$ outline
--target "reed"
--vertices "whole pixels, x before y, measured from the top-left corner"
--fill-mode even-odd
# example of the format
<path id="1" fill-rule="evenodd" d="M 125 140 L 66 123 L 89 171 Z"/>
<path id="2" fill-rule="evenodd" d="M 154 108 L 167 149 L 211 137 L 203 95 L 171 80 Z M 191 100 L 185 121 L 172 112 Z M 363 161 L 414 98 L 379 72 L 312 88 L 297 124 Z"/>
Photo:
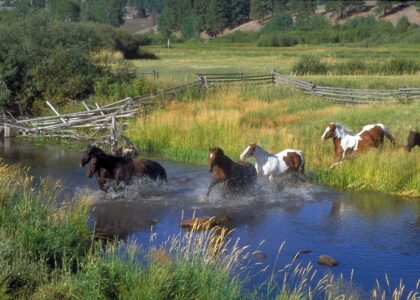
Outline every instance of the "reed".
<path id="1" fill-rule="evenodd" d="M 141 151 L 158 153 L 172 159 L 199 164 L 207 163 L 207 149 L 211 146 L 220 146 L 232 159 L 239 159 L 239 155 L 250 142 L 256 142 L 273 153 L 283 149 L 292 148 L 303 150 L 306 158 L 306 170 L 318 182 L 342 188 L 362 189 L 411 196 L 420 196 L 419 173 L 420 159 L 416 152 L 406 153 L 402 148 L 410 129 L 419 130 L 417 116 L 420 112 L 419 103 L 403 104 L 376 104 L 355 106 L 334 104 L 289 88 L 237 86 L 210 91 L 200 101 L 174 101 L 166 107 L 153 112 L 132 122 L 129 127 L 128 136 L 134 141 Z M 366 124 L 384 123 L 397 140 L 398 147 L 391 147 L 387 139 L 383 150 L 373 149 L 365 153 L 356 155 L 334 170 L 328 169 L 334 159 L 332 140 L 322 143 L 320 137 L 330 121 L 335 121 L 347 126 L 357 132 Z"/>

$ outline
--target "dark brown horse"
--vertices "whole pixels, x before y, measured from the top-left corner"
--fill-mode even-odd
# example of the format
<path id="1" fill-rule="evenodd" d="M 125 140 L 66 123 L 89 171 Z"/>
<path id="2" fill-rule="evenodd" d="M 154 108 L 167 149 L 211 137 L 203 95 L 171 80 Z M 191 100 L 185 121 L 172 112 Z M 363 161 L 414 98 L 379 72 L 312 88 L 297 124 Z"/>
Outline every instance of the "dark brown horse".
<path id="1" fill-rule="evenodd" d="M 167 180 L 166 170 L 157 162 L 145 159 L 139 160 L 134 160 L 125 156 L 119 156 L 109 155 L 99 148 L 94 146 L 89 146 L 82 156 L 81 163 L 82 167 L 89 163 L 90 163 L 87 174 L 90 179 L 94 174 L 99 185 L 102 190 L 106 190 L 105 185 L 109 180 L 115 180 L 118 185 L 121 181 L 128 185 L 133 176 L 149 177 L 153 180 L 159 179 L 166 182 Z"/>
<path id="2" fill-rule="evenodd" d="M 257 173 L 253 165 L 244 161 L 233 162 L 228 156 L 226 156 L 220 147 L 209 148 L 209 154 L 208 158 L 209 170 L 213 175 L 212 180 L 208 189 L 207 196 L 209 196 L 213 187 L 219 183 L 224 183 L 228 190 L 234 192 L 241 192 L 246 188 L 253 185 L 257 179 Z"/>
<path id="3" fill-rule="evenodd" d="M 420 132 L 415 132 L 410 130 L 410 132 L 407 139 L 407 143 L 406 147 L 407 151 L 411 152 L 412 148 L 416 147 L 414 146 L 419 146 L 420 148 Z"/>

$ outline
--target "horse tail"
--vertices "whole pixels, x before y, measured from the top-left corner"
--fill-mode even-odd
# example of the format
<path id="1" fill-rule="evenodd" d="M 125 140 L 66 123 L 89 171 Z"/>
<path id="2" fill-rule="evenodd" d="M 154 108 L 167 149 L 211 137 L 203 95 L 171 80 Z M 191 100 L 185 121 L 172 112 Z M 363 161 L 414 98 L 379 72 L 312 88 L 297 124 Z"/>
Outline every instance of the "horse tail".
<path id="1" fill-rule="evenodd" d="M 303 174 L 304 174 L 305 165 L 305 161 L 304 156 L 302 152 L 300 152 L 301 160 L 302 160 L 299 168 L 299 172 Z"/>
<path id="2" fill-rule="evenodd" d="M 159 178 L 161 181 L 165 181 L 167 184 L 167 174 L 165 169 L 161 166 L 160 167 Z"/>

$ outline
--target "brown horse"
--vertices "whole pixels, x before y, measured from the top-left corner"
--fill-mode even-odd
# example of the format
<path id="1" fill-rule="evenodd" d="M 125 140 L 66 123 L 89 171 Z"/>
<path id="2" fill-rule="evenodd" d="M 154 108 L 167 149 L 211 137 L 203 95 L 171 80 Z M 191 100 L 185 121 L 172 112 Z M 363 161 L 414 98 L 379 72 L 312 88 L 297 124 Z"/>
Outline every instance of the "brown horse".
<path id="1" fill-rule="evenodd" d="M 385 136 L 390 140 L 392 144 L 395 144 L 395 140 L 383 124 L 365 125 L 359 133 L 355 135 L 351 135 L 349 130 L 337 123 L 332 122 L 326 128 L 321 138 L 324 141 L 332 137 L 335 148 L 336 156 L 336 160 L 330 167 L 334 167 L 341 161 L 351 152 L 359 152 L 372 147 L 383 147 L 384 137 Z"/>
<path id="2" fill-rule="evenodd" d="M 420 148 L 420 132 L 415 132 L 410 130 L 410 132 L 407 139 L 407 143 L 406 148 L 408 152 L 411 152 L 412 148 L 416 147 L 414 146 L 419 146 Z"/>
<path id="3" fill-rule="evenodd" d="M 228 156 L 226 156 L 221 148 L 217 147 L 213 148 L 209 148 L 209 158 L 208 156 L 209 171 L 213 174 L 211 183 L 208 189 L 207 196 L 209 196 L 213 187 L 219 183 L 224 183 L 229 190 L 235 192 L 241 192 L 245 188 L 255 183 L 257 179 L 257 173 L 253 165 L 244 161 L 233 162 Z"/>
<path id="4" fill-rule="evenodd" d="M 118 184 L 122 181 L 128 185 L 133 176 L 148 177 L 155 181 L 158 179 L 167 182 L 167 175 L 165 170 L 158 162 L 146 159 L 136 160 L 123 156 L 108 155 L 101 149 L 95 146 L 88 146 L 87 150 L 84 153 L 81 160 L 81 167 L 85 166 L 88 163 L 90 163 L 87 174 L 90 179 L 94 174 L 101 190 L 106 190 L 105 185 L 109 180 L 115 180 Z"/>

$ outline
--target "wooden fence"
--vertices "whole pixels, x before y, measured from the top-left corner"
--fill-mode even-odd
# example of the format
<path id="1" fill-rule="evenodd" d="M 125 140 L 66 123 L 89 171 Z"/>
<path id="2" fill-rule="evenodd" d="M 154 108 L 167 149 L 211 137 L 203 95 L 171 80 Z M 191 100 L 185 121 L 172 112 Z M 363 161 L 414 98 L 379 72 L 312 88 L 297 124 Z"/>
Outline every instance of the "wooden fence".
<path id="1" fill-rule="evenodd" d="M 410 102 L 420 99 L 420 88 L 403 88 L 396 90 L 373 90 L 341 88 L 321 86 L 273 71 L 269 74 L 246 76 L 242 73 L 216 74 L 197 74 L 199 80 L 164 90 L 156 94 L 139 97 L 122 99 L 106 105 L 101 106 L 97 103 L 91 108 L 85 102 L 81 102 L 84 110 L 70 113 L 62 114 L 50 103 L 46 103 L 55 115 L 35 118 L 15 119 L 11 114 L 0 116 L 0 133 L 7 137 L 13 135 L 13 131 L 20 135 L 39 135 L 63 137 L 68 137 L 78 139 L 91 139 L 101 130 L 109 130 L 107 136 L 111 140 L 116 140 L 117 131 L 117 124 L 126 124 L 128 118 L 150 111 L 156 106 L 166 103 L 173 95 L 184 92 L 192 88 L 202 88 L 217 87 L 221 84 L 235 83 L 285 85 L 294 87 L 314 96 L 319 96 L 331 102 L 346 103 L 364 103 L 383 102 L 387 103 L 394 102 Z"/>
<path id="2" fill-rule="evenodd" d="M 420 100 L 420 88 L 401 88 L 397 90 L 385 90 L 363 89 L 338 88 L 318 85 L 291 77 L 274 71 L 275 77 L 275 83 L 294 87 L 314 96 L 319 96 L 331 102 L 361 104 L 383 102 L 389 103 L 396 102 L 404 103 Z"/>

